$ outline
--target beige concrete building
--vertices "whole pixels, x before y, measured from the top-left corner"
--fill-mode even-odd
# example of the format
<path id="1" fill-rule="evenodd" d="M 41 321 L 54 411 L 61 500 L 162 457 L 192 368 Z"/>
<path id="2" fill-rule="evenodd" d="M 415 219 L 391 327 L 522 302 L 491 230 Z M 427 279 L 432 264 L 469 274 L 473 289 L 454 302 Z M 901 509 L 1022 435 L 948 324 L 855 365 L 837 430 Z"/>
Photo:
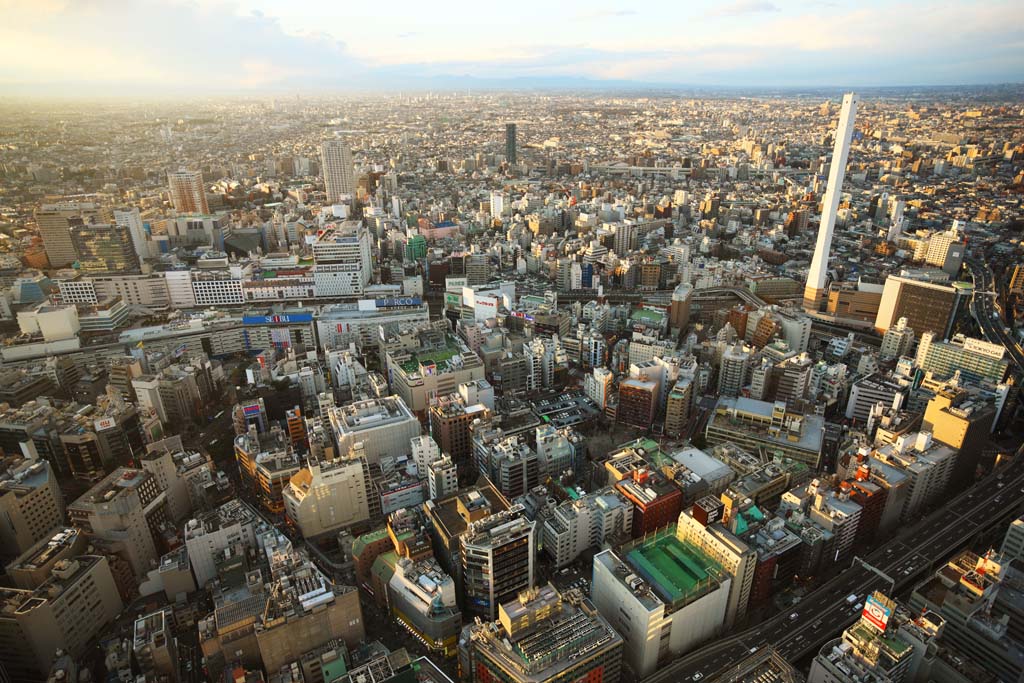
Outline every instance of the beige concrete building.
<path id="1" fill-rule="evenodd" d="M 161 489 L 155 476 L 148 471 L 126 468 L 119 468 L 98 483 L 68 507 L 68 519 L 74 526 L 107 541 L 129 560 L 136 577 L 145 577 L 149 570 L 156 567 L 160 556 L 154 530 L 170 524 L 165 491 Z"/>
<path id="2" fill-rule="evenodd" d="M 721 565 L 722 569 L 732 578 L 725 617 L 725 628 L 730 629 L 736 622 L 742 622 L 746 615 L 757 562 L 757 552 L 719 523 L 706 523 L 693 515 L 688 508 L 679 515 L 676 536 L 681 541 L 690 543 Z M 713 497 L 706 497 L 697 501 L 693 507 L 702 506 L 718 510 L 720 515 L 725 506 Z"/>
<path id="3" fill-rule="evenodd" d="M 106 558 L 101 556 L 83 555 L 71 560 L 62 560 L 52 568 L 50 578 L 34 591 L 7 589 L 0 590 L 0 659 L 12 680 L 45 678 L 58 650 L 65 650 L 74 660 L 86 654 L 89 644 L 121 612 L 123 605 Z"/>
<path id="4" fill-rule="evenodd" d="M 261 619 L 256 625 L 255 634 L 264 668 L 268 671 L 278 671 L 282 666 L 298 659 L 307 651 L 335 639 L 343 639 L 350 648 L 366 638 L 357 588 L 334 584 L 310 562 L 296 552 L 277 554 L 271 561 L 272 583 L 269 589 L 269 599 Z"/>
<path id="5" fill-rule="evenodd" d="M 0 555 L 16 556 L 25 552 L 63 522 L 64 514 L 64 500 L 50 464 L 44 460 L 9 456 L 0 458 Z"/>

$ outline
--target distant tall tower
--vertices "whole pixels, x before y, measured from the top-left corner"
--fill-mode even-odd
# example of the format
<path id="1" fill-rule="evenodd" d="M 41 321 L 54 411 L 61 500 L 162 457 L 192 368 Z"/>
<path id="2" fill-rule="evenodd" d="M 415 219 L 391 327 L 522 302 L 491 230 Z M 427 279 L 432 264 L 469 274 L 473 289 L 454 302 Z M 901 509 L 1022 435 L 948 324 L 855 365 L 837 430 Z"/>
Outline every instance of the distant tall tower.
<path id="1" fill-rule="evenodd" d="M 825 287 L 829 261 L 829 257 L 838 208 L 851 142 L 856 112 L 857 98 L 854 93 L 847 93 L 843 99 L 829 174 L 828 184 L 824 198 L 823 207 L 816 245 L 805 288 L 803 306 L 809 312 L 820 311 L 827 298 Z"/>
<path id="2" fill-rule="evenodd" d="M 177 212 L 185 214 L 201 214 L 206 215 L 210 213 L 205 193 L 203 178 L 201 172 L 182 169 L 177 172 L 168 174 L 168 178 L 172 204 Z"/>
<path id="3" fill-rule="evenodd" d="M 340 203 L 342 195 L 355 196 L 356 186 L 353 161 L 350 148 L 344 140 L 338 139 L 331 139 L 323 142 L 321 148 L 322 171 L 325 182 L 327 199 L 328 204 Z"/>
<path id="4" fill-rule="evenodd" d="M 517 144 L 516 140 L 517 130 L 517 125 L 514 123 L 508 123 L 506 126 L 505 138 L 506 152 L 506 159 L 509 164 L 517 164 Z"/>

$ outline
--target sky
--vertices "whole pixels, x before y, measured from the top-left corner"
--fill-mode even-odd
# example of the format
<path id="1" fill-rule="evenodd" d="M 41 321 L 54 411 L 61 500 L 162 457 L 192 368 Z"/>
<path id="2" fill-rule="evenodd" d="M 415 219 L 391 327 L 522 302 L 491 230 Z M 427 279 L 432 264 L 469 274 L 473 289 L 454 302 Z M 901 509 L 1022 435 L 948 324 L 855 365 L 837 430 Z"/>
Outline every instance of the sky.
<path id="1" fill-rule="evenodd" d="M 645 2 L 444 0 L 107 0 L 0 0 L 0 93 L 52 89 L 128 92 L 134 89 L 203 92 L 390 89 L 631 83 L 639 86 L 816 87 L 983 84 L 1024 81 L 1024 2 L 1017 0 L 927 2 L 871 0 L 649 0 Z"/>

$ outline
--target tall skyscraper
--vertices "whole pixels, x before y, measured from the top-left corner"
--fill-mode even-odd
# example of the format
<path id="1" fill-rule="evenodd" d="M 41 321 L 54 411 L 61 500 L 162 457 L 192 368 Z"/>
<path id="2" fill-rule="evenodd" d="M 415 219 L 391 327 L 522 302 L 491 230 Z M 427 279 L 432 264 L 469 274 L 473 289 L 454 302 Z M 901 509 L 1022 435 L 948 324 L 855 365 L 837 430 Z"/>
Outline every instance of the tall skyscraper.
<path id="1" fill-rule="evenodd" d="M 818 312 L 826 301 L 827 293 L 825 288 L 832 240 L 854 125 L 858 97 L 853 93 L 847 93 L 843 99 L 829 174 L 828 184 L 824 198 L 821 220 L 815 249 L 806 284 L 803 305 L 808 312 Z"/>
<path id="2" fill-rule="evenodd" d="M 516 140 L 517 130 L 517 125 L 514 123 L 508 123 L 506 126 L 505 140 L 506 148 L 506 159 L 509 164 L 517 164 L 517 144 Z"/>
<path id="3" fill-rule="evenodd" d="M 168 179 L 172 205 L 178 213 L 187 214 L 201 214 L 206 215 L 210 213 L 205 193 L 203 178 L 201 172 L 182 169 L 176 172 L 168 174 Z"/>
<path id="4" fill-rule="evenodd" d="M 67 202 L 65 203 L 43 205 L 34 213 L 40 236 L 43 241 L 48 261 L 51 267 L 58 268 L 69 265 L 77 259 L 77 253 L 71 237 L 71 224 L 87 223 L 93 220 L 101 221 L 107 218 L 106 210 L 99 209 L 94 203 Z"/>
<path id="5" fill-rule="evenodd" d="M 340 202 L 343 195 L 355 196 L 356 190 L 356 185 L 352 155 L 350 148 L 344 140 L 338 139 L 330 139 L 323 142 L 321 146 L 322 171 L 325 182 L 327 203 L 331 204 Z"/>

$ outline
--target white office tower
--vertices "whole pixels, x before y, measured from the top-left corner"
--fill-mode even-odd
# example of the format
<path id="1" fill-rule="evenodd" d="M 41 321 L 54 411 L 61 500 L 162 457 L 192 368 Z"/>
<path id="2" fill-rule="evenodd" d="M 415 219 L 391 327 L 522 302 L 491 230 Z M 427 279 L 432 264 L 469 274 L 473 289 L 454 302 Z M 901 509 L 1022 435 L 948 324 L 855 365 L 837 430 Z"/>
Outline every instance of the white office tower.
<path id="1" fill-rule="evenodd" d="M 806 284 L 804 296 L 804 308 L 809 312 L 818 312 L 828 297 L 825 288 L 829 262 L 829 255 L 850 147 L 858 99 L 854 93 L 847 93 L 843 99 L 830 168 L 828 183 L 823 202 L 823 207 L 816 245 Z"/>
<path id="2" fill-rule="evenodd" d="M 325 182 L 327 204 L 341 203 L 343 196 L 355 197 L 356 185 L 352 155 L 349 146 L 343 139 L 331 139 L 323 142 L 321 148 L 322 172 Z"/>
<path id="3" fill-rule="evenodd" d="M 504 211 L 504 194 L 500 192 L 495 191 L 490 194 L 490 210 L 492 218 L 496 218 L 500 219 Z"/>
<path id="4" fill-rule="evenodd" d="M 116 225 L 127 229 L 129 233 L 133 248 L 138 257 L 140 263 L 150 256 L 148 245 L 148 238 L 138 208 L 127 208 L 113 210 L 114 221 Z"/>
<path id="5" fill-rule="evenodd" d="M 914 330 L 910 328 L 906 317 L 900 317 L 895 326 L 889 328 L 885 333 L 880 349 L 880 354 L 883 359 L 892 359 L 908 354 L 914 342 Z"/>
<path id="6" fill-rule="evenodd" d="M 430 500 L 440 500 L 454 494 L 458 489 L 458 475 L 456 466 L 450 455 L 444 455 L 430 464 L 427 471 L 427 476 Z"/>
<path id="7" fill-rule="evenodd" d="M 426 477 L 431 464 L 441 458 L 442 454 L 440 448 L 434 440 L 428 435 L 419 435 L 410 440 L 413 462 L 415 463 L 418 475 L 421 479 Z"/>
<path id="8" fill-rule="evenodd" d="M 317 297 L 340 297 L 361 295 L 364 289 L 370 282 L 373 270 L 371 240 L 369 233 L 359 221 L 345 221 L 339 225 L 327 228 L 317 238 L 313 245 L 314 267 L 314 281 Z"/>
<path id="9" fill-rule="evenodd" d="M 639 235 L 639 229 L 636 223 L 630 221 L 626 221 L 616 226 L 614 236 L 614 250 L 616 254 L 621 257 L 628 256 L 637 246 Z"/>
<path id="10" fill-rule="evenodd" d="M 718 391 L 721 396 L 738 396 L 746 383 L 747 374 L 750 366 L 751 354 L 750 349 L 740 344 L 736 344 L 727 348 L 723 354 L 719 372 Z"/>

